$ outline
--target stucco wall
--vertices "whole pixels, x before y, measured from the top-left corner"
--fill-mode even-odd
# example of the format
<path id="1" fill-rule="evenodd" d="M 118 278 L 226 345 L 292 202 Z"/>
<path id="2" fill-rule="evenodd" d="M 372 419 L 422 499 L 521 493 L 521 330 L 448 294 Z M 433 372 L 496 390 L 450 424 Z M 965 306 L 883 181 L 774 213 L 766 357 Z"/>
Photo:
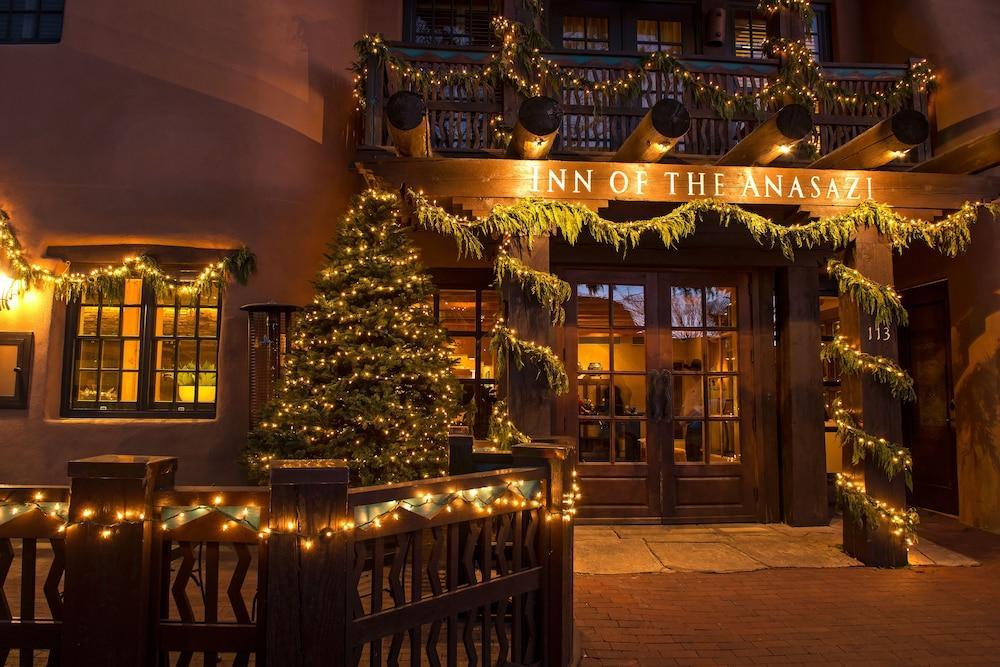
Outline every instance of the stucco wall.
<path id="1" fill-rule="evenodd" d="M 8 210 L 21 240 L 33 258 L 40 258 L 48 245 L 140 242 L 227 248 L 246 244 L 259 255 L 259 271 L 248 287 L 234 287 L 224 299 L 217 419 L 211 420 L 66 420 L 59 416 L 65 308 L 43 292 L 32 292 L 15 311 L 0 313 L 0 331 L 34 331 L 35 351 L 28 411 L 0 410 L 0 479 L 5 482 L 59 482 L 65 479 L 65 460 L 108 452 L 180 456 L 179 480 L 184 483 L 233 483 L 244 479 L 235 459 L 247 426 L 246 316 L 238 309 L 243 303 L 274 300 L 303 304 L 311 295 L 311 279 L 338 218 L 360 181 L 348 168 L 356 130 L 350 97 L 352 44 L 364 31 L 381 30 L 397 37 L 401 21 L 398 3 L 244 0 L 205 2 L 201 0 L 91 0 L 68 3 L 61 44 L 0 46 L 0 77 L 4 91 L 3 121 L 0 126 L 0 205 Z"/>

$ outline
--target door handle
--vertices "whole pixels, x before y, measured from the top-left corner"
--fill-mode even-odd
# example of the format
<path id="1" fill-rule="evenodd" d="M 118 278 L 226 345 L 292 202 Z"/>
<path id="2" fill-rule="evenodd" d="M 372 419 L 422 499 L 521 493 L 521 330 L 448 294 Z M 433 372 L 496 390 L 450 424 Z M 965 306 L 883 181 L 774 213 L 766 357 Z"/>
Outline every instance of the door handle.
<path id="1" fill-rule="evenodd" d="M 664 370 L 660 372 L 661 392 L 661 409 L 660 420 L 665 421 L 669 419 L 672 414 L 673 408 L 673 403 L 672 396 L 673 392 L 672 373 L 668 370 Z"/>

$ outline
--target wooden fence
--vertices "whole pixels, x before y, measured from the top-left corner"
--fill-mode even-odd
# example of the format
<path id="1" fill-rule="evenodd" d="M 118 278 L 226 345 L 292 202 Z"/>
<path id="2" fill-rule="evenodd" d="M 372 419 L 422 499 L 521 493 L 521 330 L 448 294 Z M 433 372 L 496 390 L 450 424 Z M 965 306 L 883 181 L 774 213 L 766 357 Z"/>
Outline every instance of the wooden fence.
<path id="1" fill-rule="evenodd" d="M 398 665 L 568 665 L 572 658 L 572 549 L 573 459 L 564 445 L 534 444 L 517 447 L 507 468 L 392 485 L 350 488 L 345 464 L 331 461 L 279 461 L 273 466 L 270 487 L 178 487 L 173 483 L 178 461 L 169 457 L 102 456 L 69 463 L 70 487 L 0 487 L 0 664 L 100 665 Z"/>

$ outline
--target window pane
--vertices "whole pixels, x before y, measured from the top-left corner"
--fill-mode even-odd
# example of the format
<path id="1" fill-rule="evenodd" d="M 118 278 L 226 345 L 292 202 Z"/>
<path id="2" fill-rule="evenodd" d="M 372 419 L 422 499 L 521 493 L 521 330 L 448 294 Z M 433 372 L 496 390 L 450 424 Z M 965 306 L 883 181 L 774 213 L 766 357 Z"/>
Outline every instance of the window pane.
<path id="1" fill-rule="evenodd" d="M 579 415 L 607 415 L 609 408 L 609 398 L 610 376 L 602 375 L 584 374 L 577 379 Z"/>
<path id="2" fill-rule="evenodd" d="M 136 402 L 138 399 L 138 372 L 123 372 L 121 375 L 122 384 L 121 391 L 121 401 L 126 402 Z"/>
<path id="3" fill-rule="evenodd" d="M 202 403 L 214 403 L 216 395 L 216 373 L 198 373 L 198 381 L 197 402 Z"/>
<path id="4" fill-rule="evenodd" d="M 442 327 L 448 332 L 476 332 L 476 290 L 441 290 L 439 302 L 440 314 L 439 320 Z"/>
<path id="5" fill-rule="evenodd" d="M 592 327 L 606 328 L 609 323 L 609 313 L 608 286 L 601 284 L 581 284 L 577 286 L 578 313 L 577 322 L 580 327 Z"/>
<path id="6" fill-rule="evenodd" d="M 703 325 L 702 302 L 702 287 L 671 287 L 671 322 L 673 327 L 699 327 Z"/>
<path id="7" fill-rule="evenodd" d="M 480 340 L 480 379 L 487 380 L 492 380 L 496 378 L 495 369 L 492 351 L 490 347 L 490 340 L 487 336 Z"/>
<path id="8" fill-rule="evenodd" d="M 116 340 L 102 342 L 102 350 L 101 367 L 104 369 L 116 369 L 120 368 L 121 354 L 121 342 Z"/>
<path id="9" fill-rule="evenodd" d="M 176 336 L 192 337 L 195 336 L 195 321 L 196 311 L 194 308 L 186 307 L 177 309 Z"/>
<path id="10" fill-rule="evenodd" d="M 176 373 L 177 397 L 178 402 L 185 403 L 193 403 L 195 399 L 197 379 L 197 374 L 193 369 L 193 365 L 191 365 L 189 370 L 184 370 Z"/>
<path id="11" fill-rule="evenodd" d="M 100 390 L 99 395 L 101 401 L 116 402 L 118 399 L 118 383 L 119 375 L 116 371 L 104 372 L 100 372 Z"/>
<path id="12" fill-rule="evenodd" d="M 703 443 L 704 431 L 704 421 L 678 421 L 674 420 L 674 460 L 678 463 L 702 463 L 704 459 Z"/>
<path id="13" fill-rule="evenodd" d="M 461 379 L 475 379 L 476 359 L 475 361 L 476 345 L 476 338 L 471 337 L 459 337 L 451 338 L 449 342 L 452 355 L 456 362 L 452 369 L 454 377 Z"/>
<path id="14" fill-rule="evenodd" d="M 154 384 L 154 401 L 159 402 L 172 402 L 174 399 L 174 375 L 171 371 L 164 373 L 156 373 Z"/>
<path id="15" fill-rule="evenodd" d="M 218 295 L 218 289 L 215 287 L 210 287 L 199 295 L 199 303 L 203 306 L 217 306 L 219 302 Z"/>
<path id="16" fill-rule="evenodd" d="M 645 20 L 641 19 L 637 21 L 637 41 L 644 42 L 658 42 L 657 20 Z"/>
<path id="17" fill-rule="evenodd" d="M 645 348 L 645 336 L 643 332 L 627 333 L 628 332 L 615 333 L 614 348 L 614 371 L 644 371 L 646 367 Z"/>
<path id="18" fill-rule="evenodd" d="M 158 341 L 157 345 L 156 362 L 157 368 L 168 369 L 175 369 L 175 355 L 176 345 L 175 341 L 169 340 L 164 341 Z"/>
<path id="19" fill-rule="evenodd" d="M 610 332 L 605 331 L 601 332 L 580 332 L 578 340 L 578 369 L 585 371 L 605 371 L 610 370 Z"/>
<path id="20" fill-rule="evenodd" d="M 646 375 L 614 375 L 615 395 L 615 415 L 636 416 L 646 415 Z"/>
<path id="21" fill-rule="evenodd" d="M 704 413 L 703 375 L 674 375 L 674 417 L 702 417 Z"/>
<path id="22" fill-rule="evenodd" d="M 127 279 L 125 282 L 123 303 L 126 305 L 138 305 L 142 303 L 142 279 Z"/>
<path id="23" fill-rule="evenodd" d="M 84 340 L 79 342 L 79 368 L 84 369 L 96 369 L 98 366 L 98 352 L 99 344 L 97 340 Z"/>
<path id="24" fill-rule="evenodd" d="M 213 308 L 198 308 L 198 336 L 204 338 L 212 338 L 217 335 L 218 317 L 218 311 Z"/>
<path id="25" fill-rule="evenodd" d="M 78 334 L 84 336 L 93 336 L 97 335 L 98 310 L 98 306 L 84 306 L 80 308 Z"/>
<path id="26" fill-rule="evenodd" d="M 122 310 L 122 335 L 125 336 L 135 337 L 139 336 L 141 316 L 141 308 L 137 307 L 127 307 Z"/>
<path id="27" fill-rule="evenodd" d="M 710 463 L 735 463 L 740 461 L 739 425 L 737 421 L 710 421 L 708 425 L 708 434 Z"/>
<path id="28" fill-rule="evenodd" d="M 615 461 L 620 462 L 641 462 L 646 460 L 646 422 L 642 420 L 627 420 L 615 422 Z"/>
<path id="29" fill-rule="evenodd" d="M 218 342 L 214 340 L 204 340 L 199 343 L 199 366 L 201 370 L 215 370 L 217 363 Z"/>
<path id="30" fill-rule="evenodd" d="M 679 21 L 660 21 L 659 25 L 660 30 L 659 41 L 663 43 L 681 44 L 682 40 L 682 23 Z"/>
<path id="31" fill-rule="evenodd" d="M 16 391 L 18 374 L 14 370 L 18 365 L 18 346 L 13 344 L 2 344 L 0 347 L 0 397 L 7 398 L 14 398 Z"/>
<path id="32" fill-rule="evenodd" d="M 608 42 L 609 35 L 608 30 L 608 18 L 604 17 L 587 17 L 586 22 L 587 37 L 588 41 L 597 41 Z"/>
<path id="33" fill-rule="evenodd" d="M 78 376 L 77 393 L 77 400 L 82 401 L 91 402 L 97 400 L 97 371 L 81 371 Z"/>
<path id="34" fill-rule="evenodd" d="M 156 324 L 154 334 L 158 336 L 171 336 L 175 335 L 175 309 L 171 306 L 166 308 L 162 307 L 157 308 Z"/>
<path id="35" fill-rule="evenodd" d="M 127 340 L 123 342 L 122 368 L 130 370 L 139 370 L 140 344 L 139 340 Z"/>
<path id="36" fill-rule="evenodd" d="M 100 335 L 105 336 L 115 336 L 119 335 L 119 326 L 120 312 L 118 307 L 112 306 L 105 306 L 101 308 L 100 321 Z"/>
<path id="37" fill-rule="evenodd" d="M 613 291 L 613 326 L 618 327 L 645 327 L 645 309 L 644 286 L 615 285 Z"/>
<path id="38" fill-rule="evenodd" d="M 579 440 L 580 462 L 610 462 L 610 421 L 584 421 L 579 424 Z"/>
<path id="39" fill-rule="evenodd" d="M 708 287 L 706 293 L 707 327 L 736 327 L 736 289 L 731 287 Z"/>
<path id="40" fill-rule="evenodd" d="M 724 333 L 718 332 L 709 332 L 706 340 L 708 351 L 708 370 L 712 372 L 732 372 L 738 370 L 737 355 L 737 332 L 731 332 Z"/>
<path id="41" fill-rule="evenodd" d="M 673 370 L 679 372 L 701 372 L 703 368 L 703 355 L 704 333 L 699 331 L 678 331 L 674 330 L 672 336 Z"/>
<path id="42" fill-rule="evenodd" d="M 709 396 L 709 416 L 737 416 L 737 380 L 735 376 L 728 376 L 714 377 L 710 376 L 708 380 Z"/>
<path id="43" fill-rule="evenodd" d="M 178 360 L 177 367 L 182 370 L 195 370 L 197 361 L 196 356 L 197 346 L 197 342 L 193 340 L 182 340 L 178 342 Z"/>
<path id="44" fill-rule="evenodd" d="M 585 19 L 582 17 L 576 17 L 566 16 L 562 18 L 563 24 L 563 39 L 580 39 L 585 37 Z"/>

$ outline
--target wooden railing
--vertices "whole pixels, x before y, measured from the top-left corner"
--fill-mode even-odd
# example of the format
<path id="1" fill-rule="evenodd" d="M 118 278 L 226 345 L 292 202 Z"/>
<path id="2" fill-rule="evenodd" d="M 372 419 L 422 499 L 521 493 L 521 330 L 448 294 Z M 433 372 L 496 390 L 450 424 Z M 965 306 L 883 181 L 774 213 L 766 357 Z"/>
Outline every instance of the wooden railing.
<path id="1" fill-rule="evenodd" d="M 755 127 L 758 118 L 744 114 L 725 120 L 706 102 L 696 100 L 692 90 L 680 78 L 667 73 L 650 71 L 643 75 L 638 95 L 603 101 L 596 109 L 590 94 L 576 87 L 560 90 L 564 120 L 554 152 L 568 154 L 616 151 L 653 103 L 665 97 L 683 101 L 691 115 L 691 129 L 674 150 L 689 155 L 718 156 L 724 154 Z M 490 119 L 508 116 L 520 104 L 514 90 L 482 84 L 470 90 L 464 86 L 445 84 L 430 87 L 425 94 L 433 150 L 447 154 L 475 154 L 499 147 L 498 125 L 491 125 Z M 777 60 L 726 59 L 702 57 L 683 57 L 682 62 L 689 71 L 730 93 L 759 91 L 778 72 Z M 818 103 L 814 111 L 818 149 L 824 155 L 899 109 L 887 106 L 867 110 L 854 103 Z M 640 65 L 639 55 L 560 51 L 545 55 L 584 82 L 621 80 Z M 390 145 L 383 118 L 383 104 L 393 92 L 414 88 L 395 72 L 379 67 L 375 60 L 370 61 L 363 142 L 367 148 Z M 482 70 L 493 52 L 467 48 L 428 48 L 402 44 L 393 46 L 393 52 L 418 67 L 433 72 Z M 905 73 L 910 65 L 847 64 L 823 64 L 825 78 L 855 93 L 886 90 Z M 916 92 L 902 106 L 926 112 L 926 93 Z M 912 150 L 907 161 L 918 161 L 930 155 L 927 144 Z"/>
<path id="2" fill-rule="evenodd" d="M 258 664 L 302 665 L 477 664 L 568 665 L 572 650 L 572 524 L 560 518 L 564 494 L 572 485 L 572 458 L 564 446 L 523 445 L 505 469 L 386 486 L 349 488 L 346 466 L 339 462 L 279 463 L 273 470 L 271 487 L 174 487 L 175 458 L 103 456 L 70 463 L 72 487 L 3 487 L 0 535 L 0 664 Z"/>

